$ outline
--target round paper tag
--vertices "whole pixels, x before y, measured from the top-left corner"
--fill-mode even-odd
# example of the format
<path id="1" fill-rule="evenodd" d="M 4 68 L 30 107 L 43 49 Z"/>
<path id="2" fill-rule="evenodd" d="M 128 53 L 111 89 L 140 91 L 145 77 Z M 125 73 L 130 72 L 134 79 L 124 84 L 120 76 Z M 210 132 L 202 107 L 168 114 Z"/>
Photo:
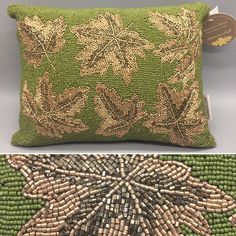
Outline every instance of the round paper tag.
<path id="1" fill-rule="evenodd" d="M 219 13 L 221 14 L 215 14 L 207 17 L 203 25 L 203 42 L 204 44 L 217 47 L 218 46 L 222 46 L 227 44 L 233 40 L 236 36 L 236 21 L 232 16 L 225 14 Z"/>

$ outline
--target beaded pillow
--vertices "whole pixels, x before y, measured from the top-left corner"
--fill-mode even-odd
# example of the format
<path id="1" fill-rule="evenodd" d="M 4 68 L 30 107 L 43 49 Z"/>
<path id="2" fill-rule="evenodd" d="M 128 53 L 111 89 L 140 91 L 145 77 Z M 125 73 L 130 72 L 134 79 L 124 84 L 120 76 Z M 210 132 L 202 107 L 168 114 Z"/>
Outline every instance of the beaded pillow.
<path id="1" fill-rule="evenodd" d="M 20 155 L 0 156 L 0 211 L 1 215 L 0 222 L 0 235 L 9 236 L 44 236 L 116 236 L 191 236 L 195 235 L 204 236 L 236 235 L 236 188 L 235 184 L 236 162 L 235 156 L 180 156 L 134 155 L 101 155 Z"/>
<path id="2" fill-rule="evenodd" d="M 201 71 L 202 57 L 202 20 L 208 13 L 209 7 L 201 2 L 173 7 L 146 8 L 140 9 L 85 9 L 75 10 L 15 5 L 9 7 L 9 15 L 17 20 L 22 62 L 22 79 L 20 125 L 20 131 L 13 136 L 12 141 L 13 145 L 28 146 L 35 146 L 69 142 L 108 141 L 151 141 L 193 147 L 215 147 L 215 141 L 209 132 L 206 115 L 206 110 L 202 93 Z"/>

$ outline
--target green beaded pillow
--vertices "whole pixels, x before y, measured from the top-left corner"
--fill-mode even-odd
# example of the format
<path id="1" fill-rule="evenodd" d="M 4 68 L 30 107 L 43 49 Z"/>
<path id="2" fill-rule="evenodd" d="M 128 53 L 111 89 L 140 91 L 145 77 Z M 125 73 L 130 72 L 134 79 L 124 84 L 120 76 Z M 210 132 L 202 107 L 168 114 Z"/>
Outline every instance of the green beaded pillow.
<path id="1" fill-rule="evenodd" d="M 193 147 L 215 147 L 215 140 L 209 132 L 206 115 L 206 110 L 203 97 L 201 75 L 202 53 L 202 26 L 203 18 L 209 13 L 209 7 L 201 2 L 173 7 L 145 8 L 141 9 L 85 9 L 75 10 L 15 5 L 9 7 L 9 15 L 17 20 L 18 35 L 20 43 L 22 66 L 20 129 L 12 138 L 12 144 L 22 146 L 35 146 L 69 142 L 114 141 L 151 141 Z"/>
<path id="2" fill-rule="evenodd" d="M 236 174 L 236 156 L 191 156 L 123 155 L 101 155 L 22 155 L 0 156 L 0 235 L 11 236 L 130 236 L 236 236 L 236 187 L 235 182 Z"/>

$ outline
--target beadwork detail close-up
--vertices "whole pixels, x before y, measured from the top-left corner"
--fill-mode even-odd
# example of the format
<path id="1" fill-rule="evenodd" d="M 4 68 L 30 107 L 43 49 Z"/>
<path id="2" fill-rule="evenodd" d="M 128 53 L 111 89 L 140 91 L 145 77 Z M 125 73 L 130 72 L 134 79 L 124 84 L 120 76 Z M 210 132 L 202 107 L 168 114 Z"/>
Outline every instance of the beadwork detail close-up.
<path id="1" fill-rule="evenodd" d="M 26 223 L 20 229 L 18 236 L 35 235 L 58 235 L 63 236 L 84 235 L 88 236 L 107 235 L 128 235 L 132 236 L 141 235 L 185 235 L 182 226 L 184 225 L 198 235 L 213 235 L 211 226 L 206 217 L 206 213 L 219 215 L 229 212 L 231 215 L 228 220 L 231 225 L 235 226 L 235 215 L 236 205 L 234 197 L 221 189 L 223 187 L 214 185 L 192 175 L 192 167 L 183 163 L 184 157 L 178 157 L 151 155 L 105 155 L 101 154 L 93 155 L 18 155 L 9 155 L 5 158 L 9 164 L 24 175 L 26 182 L 22 190 L 25 197 L 44 200 L 44 206 Z M 213 163 L 217 157 L 210 157 L 205 159 Z M 198 157 L 185 158 L 193 161 Z M 234 185 L 234 196 L 236 190 Z"/>

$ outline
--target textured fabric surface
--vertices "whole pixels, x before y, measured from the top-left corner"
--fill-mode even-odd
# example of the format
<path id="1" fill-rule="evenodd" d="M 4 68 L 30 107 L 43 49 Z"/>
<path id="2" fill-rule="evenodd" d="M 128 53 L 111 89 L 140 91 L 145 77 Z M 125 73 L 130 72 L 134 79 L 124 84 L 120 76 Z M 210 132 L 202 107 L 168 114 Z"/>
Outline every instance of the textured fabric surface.
<path id="1" fill-rule="evenodd" d="M 88 9 L 82 10 L 54 9 L 43 7 L 29 7 L 21 5 L 14 5 L 9 7 L 9 15 L 18 21 L 18 34 L 21 48 L 22 62 L 22 82 L 21 97 L 20 130 L 13 136 L 12 141 L 13 145 L 28 146 L 36 146 L 60 143 L 71 142 L 141 141 L 151 141 L 193 147 L 215 147 L 215 141 L 208 129 L 204 100 L 202 95 L 201 78 L 201 34 L 202 20 L 208 13 L 209 9 L 207 5 L 200 3 L 171 7 L 132 9 Z"/>
<path id="2" fill-rule="evenodd" d="M 235 155 L 165 155 L 161 156 L 155 155 L 22 155 L 0 156 L 0 235 L 10 236 L 21 235 L 126 235 L 136 236 L 141 235 L 208 235 L 217 236 L 226 235 L 233 236 L 236 232 L 236 191 L 235 176 L 236 160 Z"/>

